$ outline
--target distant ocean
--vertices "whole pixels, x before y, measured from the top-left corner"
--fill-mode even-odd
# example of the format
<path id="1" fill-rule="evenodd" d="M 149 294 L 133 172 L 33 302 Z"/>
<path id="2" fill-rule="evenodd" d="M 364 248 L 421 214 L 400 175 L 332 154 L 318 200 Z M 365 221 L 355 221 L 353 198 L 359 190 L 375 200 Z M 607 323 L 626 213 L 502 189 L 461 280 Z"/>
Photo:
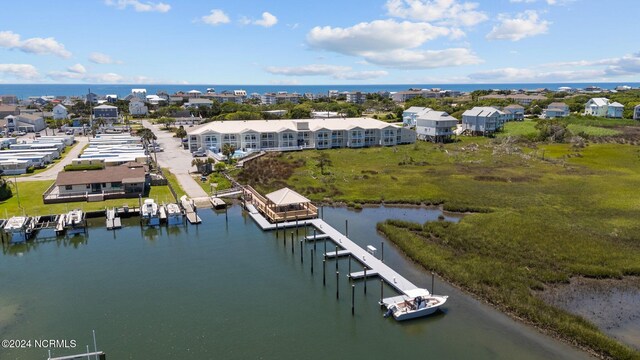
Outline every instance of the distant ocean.
<path id="1" fill-rule="evenodd" d="M 516 89 L 534 89 L 545 88 L 556 91 L 559 87 L 583 88 L 590 86 L 598 86 L 604 89 L 612 89 L 620 85 L 627 85 L 635 88 L 640 87 L 640 83 L 612 83 L 517 83 L 495 84 L 387 84 L 365 85 L 227 85 L 203 84 L 199 85 L 161 84 L 121 84 L 115 85 L 95 84 L 91 85 L 87 84 L 0 84 L 0 94 L 16 95 L 20 100 L 33 96 L 84 96 L 90 91 L 99 95 L 115 94 L 119 97 L 124 97 L 130 94 L 132 88 L 143 88 L 147 90 L 147 94 L 155 94 L 160 91 L 164 91 L 170 94 L 180 91 L 198 90 L 204 93 L 207 88 L 214 88 L 216 92 L 241 89 L 246 90 L 247 94 L 286 91 L 290 93 L 296 92 L 302 94 L 306 93 L 321 94 L 327 94 L 329 90 L 346 91 L 358 91 L 370 93 L 381 91 L 395 92 L 415 88 L 439 88 L 445 90 L 455 90 L 465 92 L 486 89 L 499 89 L 503 90 Z"/>

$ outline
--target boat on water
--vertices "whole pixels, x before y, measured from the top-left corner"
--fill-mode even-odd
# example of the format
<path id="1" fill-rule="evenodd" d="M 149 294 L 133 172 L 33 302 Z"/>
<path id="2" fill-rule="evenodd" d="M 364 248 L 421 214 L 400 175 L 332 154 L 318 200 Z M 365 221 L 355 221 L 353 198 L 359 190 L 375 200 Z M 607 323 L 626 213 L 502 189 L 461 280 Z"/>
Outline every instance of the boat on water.
<path id="1" fill-rule="evenodd" d="M 5 224 L 3 229 L 8 236 L 8 241 L 11 243 L 20 243 L 24 242 L 28 240 L 33 236 L 34 232 L 34 226 L 32 218 L 24 216 L 11 217 Z"/>
<path id="2" fill-rule="evenodd" d="M 181 225 L 183 221 L 183 216 L 180 208 L 177 204 L 173 203 L 170 203 L 165 206 L 166 207 L 167 217 L 167 224 L 170 225 Z"/>
<path id="3" fill-rule="evenodd" d="M 141 217 L 147 221 L 147 225 L 152 226 L 157 226 L 160 224 L 160 220 L 158 204 L 152 199 L 146 199 L 143 204 L 141 208 Z"/>
<path id="4" fill-rule="evenodd" d="M 67 234 L 70 235 L 84 233 L 85 229 L 84 219 L 84 215 L 85 215 L 83 211 L 79 209 L 75 209 L 70 211 L 66 214 L 65 221 L 65 226 Z"/>
<path id="5" fill-rule="evenodd" d="M 401 321 L 426 316 L 435 313 L 440 307 L 446 303 L 448 296 L 438 295 L 432 295 L 427 289 L 416 288 L 405 292 L 406 295 L 384 299 L 381 304 L 385 306 L 387 310 L 384 315 L 386 317 L 393 316 L 394 320 Z"/>

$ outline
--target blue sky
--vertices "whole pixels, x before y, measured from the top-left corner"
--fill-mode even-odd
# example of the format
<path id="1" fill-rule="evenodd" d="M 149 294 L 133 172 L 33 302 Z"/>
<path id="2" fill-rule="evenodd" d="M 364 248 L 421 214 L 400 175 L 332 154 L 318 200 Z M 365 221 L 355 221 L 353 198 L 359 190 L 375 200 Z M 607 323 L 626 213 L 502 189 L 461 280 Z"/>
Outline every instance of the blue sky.
<path id="1" fill-rule="evenodd" d="M 23 0 L 4 3 L 0 18 L 0 83 L 110 83 L 275 84 L 491 83 L 514 82 L 640 82 L 640 26 L 636 19 L 640 6 L 636 0 L 601 1 L 597 0 L 385 0 L 263 1 L 93 0 L 52 2 Z"/>

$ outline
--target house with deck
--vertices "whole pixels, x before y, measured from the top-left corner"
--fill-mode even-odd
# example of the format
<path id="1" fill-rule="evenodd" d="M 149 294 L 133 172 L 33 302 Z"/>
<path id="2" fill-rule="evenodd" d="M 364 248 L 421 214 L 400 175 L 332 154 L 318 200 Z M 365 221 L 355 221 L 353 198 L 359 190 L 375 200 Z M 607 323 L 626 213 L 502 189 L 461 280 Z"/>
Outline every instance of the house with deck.
<path id="1" fill-rule="evenodd" d="M 516 104 L 512 104 L 505 107 L 504 106 L 503 112 L 509 112 L 511 115 L 509 119 L 509 120 L 518 121 L 523 121 L 524 119 L 525 109 L 523 106 Z"/>
<path id="2" fill-rule="evenodd" d="M 591 98 L 585 105 L 585 110 L 584 114 L 589 115 L 602 117 L 617 118 L 622 118 L 624 110 L 624 105 L 617 102 L 612 102 L 606 98 Z"/>
<path id="3" fill-rule="evenodd" d="M 52 112 L 52 116 L 54 120 L 64 120 L 69 118 L 69 115 L 68 110 L 64 105 L 60 104 L 58 104 L 53 108 Z"/>
<path id="4" fill-rule="evenodd" d="M 623 118 L 624 109 L 624 105 L 618 102 L 613 102 L 608 105 L 607 112 L 607 117 L 612 118 Z"/>
<path id="5" fill-rule="evenodd" d="M 633 119 L 636 120 L 640 120 L 640 104 L 634 107 L 633 115 Z"/>
<path id="6" fill-rule="evenodd" d="M 318 215 L 318 208 L 312 204 L 310 200 L 296 192 L 288 188 L 283 188 L 263 196 L 250 186 L 243 187 L 243 197 L 246 207 L 251 211 L 258 211 L 264 215 L 269 221 L 273 223 L 302 220 L 316 218 Z"/>
<path id="7" fill-rule="evenodd" d="M 502 129 L 505 121 L 504 119 L 505 115 L 502 111 L 492 107 L 475 107 L 465 111 L 462 115 L 462 124 L 463 130 L 474 134 L 489 135 Z"/>
<path id="8" fill-rule="evenodd" d="M 105 170 L 65 171 L 59 173 L 54 185 L 44 199 L 62 199 L 66 198 L 70 201 L 78 201 L 73 198 L 80 197 L 87 197 L 91 195 L 98 195 L 101 199 L 131 197 L 135 198 L 144 194 L 145 190 L 149 183 L 144 167 L 130 167 L 126 165 L 110 167 Z"/>
<path id="9" fill-rule="evenodd" d="M 415 120 L 416 124 L 415 131 L 416 129 L 417 139 L 435 142 L 444 142 L 450 140 L 458 123 L 458 119 L 453 117 L 446 112 L 433 110 L 429 108 L 423 108 L 423 110 L 417 113 Z"/>
<path id="10" fill-rule="evenodd" d="M 542 118 L 546 119 L 559 118 L 569 116 L 570 112 L 569 106 L 562 102 L 553 102 L 544 109 L 542 113 Z"/>

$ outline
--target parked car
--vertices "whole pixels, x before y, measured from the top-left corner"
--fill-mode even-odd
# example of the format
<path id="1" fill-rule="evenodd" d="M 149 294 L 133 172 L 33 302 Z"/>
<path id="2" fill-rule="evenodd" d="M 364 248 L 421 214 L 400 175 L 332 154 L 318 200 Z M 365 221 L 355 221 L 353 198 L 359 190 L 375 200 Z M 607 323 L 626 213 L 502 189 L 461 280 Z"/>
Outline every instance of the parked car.
<path id="1" fill-rule="evenodd" d="M 35 135 L 36 139 L 38 137 L 41 137 L 41 134 L 38 132 L 36 132 Z"/>
<path id="2" fill-rule="evenodd" d="M 74 131 L 72 130 L 68 130 L 64 133 L 67 135 L 73 135 L 74 133 Z"/>
<path id="3" fill-rule="evenodd" d="M 154 146 L 156 147 L 149 147 L 149 152 L 162 152 L 165 150 L 159 146 Z"/>
<path id="4" fill-rule="evenodd" d="M 203 150 L 197 150 L 192 153 L 193 157 L 204 157 L 206 156 L 206 152 Z"/>
<path id="5" fill-rule="evenodd" d="M 26 135 L 26 132 L 22 131 L 19 131 L 15 134 L 18 136 L 22 136 Z"/>

